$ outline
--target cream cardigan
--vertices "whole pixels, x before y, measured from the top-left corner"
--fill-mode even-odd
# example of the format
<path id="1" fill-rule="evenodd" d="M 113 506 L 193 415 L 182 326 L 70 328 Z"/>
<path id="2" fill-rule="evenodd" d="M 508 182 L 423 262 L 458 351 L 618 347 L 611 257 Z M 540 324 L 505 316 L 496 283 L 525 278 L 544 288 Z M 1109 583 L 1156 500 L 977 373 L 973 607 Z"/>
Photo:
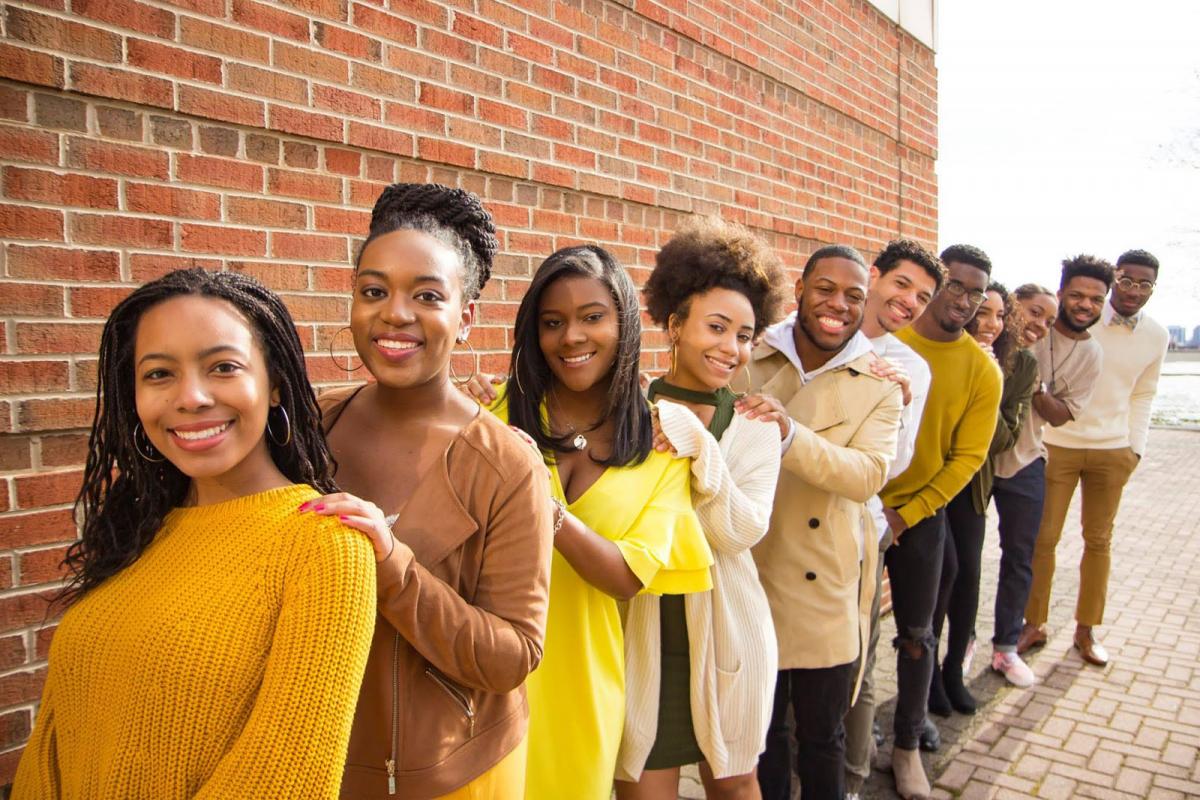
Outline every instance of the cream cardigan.
<path id="1" fill-rule="evenodd" d="M 769 605 L 749 549 L 767 533 L 781 460 L 779 430 L 775 424 L 749 420 L 737 413 L 718 443 L 694 414 L 682 405 L 661 399 L 656 405 L 663 430 L 680 457 L 692 457 L 693 504 L 714 554 L 713 590 L 684 596 L 691 660 L 691 703 L 695 737 L 714 775 L 719 778 L 748 773 L 756 766 L 770 719 L 777 671 L 777 645 Z M 629 602 L 626 617 L 626 716 L 616 775 L 619 780 L 638 780 L 655 739 L 660 685 L 659 597 L 643 592 Z"/>

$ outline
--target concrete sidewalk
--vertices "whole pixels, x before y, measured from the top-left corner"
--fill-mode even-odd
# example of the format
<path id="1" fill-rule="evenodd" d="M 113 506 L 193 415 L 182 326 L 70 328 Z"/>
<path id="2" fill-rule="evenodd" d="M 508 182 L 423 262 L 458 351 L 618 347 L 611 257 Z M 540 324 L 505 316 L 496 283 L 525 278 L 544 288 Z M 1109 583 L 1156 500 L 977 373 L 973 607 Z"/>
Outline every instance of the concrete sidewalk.
<path id="1" fill-rule="evenodd" d="M 1040 683 L 1027 690 L 1014 689 L 990 671 L 992 614 L 1000 551 L 992 512 L 985 548 L 977 649 L 968 684 L 982 707 L 974 717 L 936 718 L 944 738 L 941 751 L 926 759 L 938 798 L 1200 798 L 1200 465 L 1200 432 L 1153 430 L 1147 455 L 1126 489 L 1115 533 L 1106 622 L 1098 631 L 1113 660 L 1105 670 L 1085 665 L 1070 646 L 1081 549 L 1077 502 L 1073 505 L 1059 550 L 1049 626 L 1051 641 L 1029 659 Z M 894 628 L 890 616 L 884 621 L 877 670 L 883 730 L 890 734 L 895 688 Z M 864 794 L 868 798 L 893 798 L 889 735 Z M 690 770 L 680 796 L 700 799 L 704 792 Z"/>

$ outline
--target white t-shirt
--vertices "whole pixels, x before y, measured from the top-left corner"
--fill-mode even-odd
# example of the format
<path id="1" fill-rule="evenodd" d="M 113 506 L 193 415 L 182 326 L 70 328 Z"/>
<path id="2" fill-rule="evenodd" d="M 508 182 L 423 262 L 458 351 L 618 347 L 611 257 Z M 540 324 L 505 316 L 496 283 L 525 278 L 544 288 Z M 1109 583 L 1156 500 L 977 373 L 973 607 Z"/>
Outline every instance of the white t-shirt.
<path id="1" fill-rule="evenodd" d="M 910 391 L 912 399 L 902 410 L 896 457 L 892 463 L 887 476 L 889 481 L 904 472 L 911 462 L 921 419 L 931 383 L 931 371 L 926 361 L 914 350 L 889 333 L 869 340 L 876 354 L 903 367 L 910 377 Z M 877 494 L 867 502 L 867 507 L 875 523 L 878 539 L 882 540 L 889 527 L 883 512 L 883 504 Z"/>

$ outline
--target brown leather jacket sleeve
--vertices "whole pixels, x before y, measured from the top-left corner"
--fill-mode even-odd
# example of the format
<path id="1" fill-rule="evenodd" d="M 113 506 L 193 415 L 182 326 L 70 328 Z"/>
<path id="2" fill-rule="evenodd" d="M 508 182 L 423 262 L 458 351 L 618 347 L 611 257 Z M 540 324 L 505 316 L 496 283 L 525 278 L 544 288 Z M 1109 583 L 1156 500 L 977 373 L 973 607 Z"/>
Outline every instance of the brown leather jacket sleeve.
<path id="1" fill-rule="evenodd" d="M 485 513 L 481 567 L 473 604 L 415 560 L 411 548 L 398 541 L 390 556 L 378 565 L 378 602 L 380 614 L 427 660 L 450 679 L 462 685 L 500 694 L 519 687 L 542 658 L 552 549 L 551 508 L 544 470 L 534 469 L 532 453 L 526 469 L 500 485 Z"/>

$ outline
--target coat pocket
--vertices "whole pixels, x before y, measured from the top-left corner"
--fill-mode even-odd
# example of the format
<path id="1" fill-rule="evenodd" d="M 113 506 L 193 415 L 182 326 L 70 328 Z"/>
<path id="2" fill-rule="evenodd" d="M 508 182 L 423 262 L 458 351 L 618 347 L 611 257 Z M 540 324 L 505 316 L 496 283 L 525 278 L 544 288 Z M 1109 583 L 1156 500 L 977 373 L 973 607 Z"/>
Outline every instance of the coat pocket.
<path id="1" fill-rule="evenodd" d="M 856 516 L 848 516 L 840 507 L 829 510 L 829 524 L 826 531 L 829 557 L 831 561 L 830 575 L 835 585 L 840 587 L 857 586 L 860 578 L 860 562 L 857 536 L 862 535 L 860 519 Z"/>
<path id="2" fill-rule="evenodd" d="M 746 725 L 746 698 L 742 697 L 743 671 L 740 663 L 731 671 L 716 667 L 717 687 L 717 707 L 720 720 L 722 736 L 727 742 L 738 739 L 744 734 Z"/>

